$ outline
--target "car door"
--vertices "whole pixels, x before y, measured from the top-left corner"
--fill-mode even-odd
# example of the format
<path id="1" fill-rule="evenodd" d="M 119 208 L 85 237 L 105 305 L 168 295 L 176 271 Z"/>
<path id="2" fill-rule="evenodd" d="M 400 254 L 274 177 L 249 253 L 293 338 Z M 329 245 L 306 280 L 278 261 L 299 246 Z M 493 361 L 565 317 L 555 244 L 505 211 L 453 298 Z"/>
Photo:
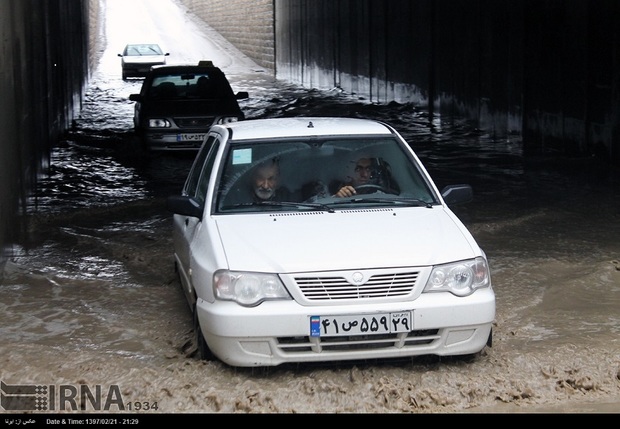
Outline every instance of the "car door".
<path id="1" fill-rule="evenodd" d="M 206 190 L 209 176 L 214 164 L 220 142 L 217 135 L 208 135 L 195 159 L 183 189 L 183 195 L 192 197 L 196 203 L 203 207 L 205 206 Z M 191 245 L 198 226 L 203 220 L 195 217 L 176 214 L 173 217 L 173 241 L 175 254 L 182 283 L 186 292 L 191 292 L 191 286 L 189 276 Z"/>

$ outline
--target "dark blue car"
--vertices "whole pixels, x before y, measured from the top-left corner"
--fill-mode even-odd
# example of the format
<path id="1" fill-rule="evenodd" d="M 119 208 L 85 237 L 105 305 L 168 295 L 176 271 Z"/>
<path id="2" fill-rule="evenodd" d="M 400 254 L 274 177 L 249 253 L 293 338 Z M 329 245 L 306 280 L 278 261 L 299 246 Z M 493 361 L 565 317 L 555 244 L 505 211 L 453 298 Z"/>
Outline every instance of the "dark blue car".
<path id="1" fill-rule="evenodd" d="M 237 101 L 249 97 L 246 91 L 234 93 L 224 73 L 209 61 L 202 61 L 197 65 L 169 65 L 153 67 L 146 76 L 139 94 L 131 94 L 129 100 L 135 101 L 134 116 L 134 127 L 137 135 L 146 150 L 151 151 L 198 151 L 208 130 L 212 125 L 229 123 L 244 120 L 245 116 Z"/>

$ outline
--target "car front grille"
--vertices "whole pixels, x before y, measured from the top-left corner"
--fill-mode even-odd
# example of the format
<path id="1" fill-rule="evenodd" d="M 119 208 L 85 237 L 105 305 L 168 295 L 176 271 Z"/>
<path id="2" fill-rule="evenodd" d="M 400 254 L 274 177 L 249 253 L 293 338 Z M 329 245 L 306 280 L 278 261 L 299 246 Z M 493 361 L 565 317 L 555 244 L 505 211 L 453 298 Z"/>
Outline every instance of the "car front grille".
<path id="1" fill-rule="evenodd" d="M 351 352 L 378 349 L 388 349 L 393 348 L 397 349 L 421 347 L 429 345 L 434 341 L 440 339 L 439 330 L 435 329 L 431 330 L 416 330 L 404 333 L 388 334 L 363 335 L 328 337 L 281 337 L 277 338 L 277 346 L 284 353 L 292 354 L 314 352 L 314 353 L 347 351 Z"/>
<path id="2" fill-rule="evenodd" d="M 184 118 L 174 118 L 175 122 L 179 128 L 188 128 L 205 127 L 207 128 L 211 126 L 214 120 L 214 117 L 188 117 Z"/>
<path id="3" fill-rule="evenodd" d="M 124 68 L 127 70 L 145 70 L 149 71 L 152 66 L 162 65 L 162 63 L 160 62 L 155 62 L 151 63 L 143 63 L 129 64 L 125 64 Z"/>
<path id="4" fill-rule="evenodd" d="M 419 273 L 417 272 L 391 272 L 372 275 L 364 284 L 354 285 L 343 276 L 295 276 L 294 280 L 305 298 L 312 301 L 354 299 L 367 299 L 393 297 L 407 295 L 411 293 L 416 283 Z"/>

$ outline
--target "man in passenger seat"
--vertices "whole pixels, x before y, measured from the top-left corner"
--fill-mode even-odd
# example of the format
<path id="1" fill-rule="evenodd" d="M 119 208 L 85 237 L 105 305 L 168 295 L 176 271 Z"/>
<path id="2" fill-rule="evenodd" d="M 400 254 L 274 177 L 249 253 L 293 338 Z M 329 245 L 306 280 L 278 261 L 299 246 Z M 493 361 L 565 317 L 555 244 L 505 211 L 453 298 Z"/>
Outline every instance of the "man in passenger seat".
<path id="1" fill-rule="evenodd" d="M 253 172 L 251 184 L 253 193 L 254 201 L 265 201 L 269 200 L 276 201 L 290 201 L 291 196 L 289 190 L 280 185 L 280 168 L 278 158 L 273 158 L 257 166 Z"/>

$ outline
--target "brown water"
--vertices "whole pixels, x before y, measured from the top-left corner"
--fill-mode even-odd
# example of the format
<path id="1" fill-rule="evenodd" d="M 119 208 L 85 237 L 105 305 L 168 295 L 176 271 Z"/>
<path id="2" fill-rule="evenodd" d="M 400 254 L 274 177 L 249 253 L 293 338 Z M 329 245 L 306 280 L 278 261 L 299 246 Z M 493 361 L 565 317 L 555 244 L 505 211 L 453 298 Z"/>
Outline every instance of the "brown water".
<path id="1" fill-rule="evenodd" d="M 249 118 L 303 115 L 344 115 L 379 119 L 392 123 L 414 147 L 440 187 L 449 183 L 471 183 L 476 196 L 472 203 L 454 208 L 488 254 L 497 301 L 493 346 L 474 361 L 427 357 L 406 360 L 246 369 L 232 368 L 218 362 L 201 362 L 193 357 L 191 316 L 172 266 L 171 215 L 164 208 L 165 196 L 179 192 L 192 160 L 190 156 L 159 156 L 148 161 L 132 149 L 132 104 L 126 97 L 140 88 L 141 81 L 121 81 L 118 34 L 107 31 L 108 44 L 74 128 L 53 151 L 50 175 L 42 180 L 30 204 L 27 228 L 6 267 L 0 287 L 0 380 L 9 385 L 56 385 L 119 386 L 124 402 L 157 404 L 159 413 L 446 413 L 485 412 L 620 412 L 620 176 L 593 159 L 523 159 L 518 135 L 499 140 L 471 128 L 464 120 L 430 118 L 411 105 L 374 106 L 348 93 L 302 89 L 270 78 L 258 66 L 243 58 L 173 2 L 156 0 L 168 22 L 197 27 L 186 33 L 185 48 L 194 47 L 199 59 L 208 37 L 218 40 L 209 53 L 228 75 L 234 90 L 247 90 L 252 98 L 241 103 Z M 107 0 L 106 16 L 108 29 L 121 19 L 120 0 Z M 169 61 L 186 61 L 189 57 L 173 52 Z M 122 3 L 124 9 L 144 4 L 134 0 Z M 168 33 L 160 20 L 158 36 Z"/>

